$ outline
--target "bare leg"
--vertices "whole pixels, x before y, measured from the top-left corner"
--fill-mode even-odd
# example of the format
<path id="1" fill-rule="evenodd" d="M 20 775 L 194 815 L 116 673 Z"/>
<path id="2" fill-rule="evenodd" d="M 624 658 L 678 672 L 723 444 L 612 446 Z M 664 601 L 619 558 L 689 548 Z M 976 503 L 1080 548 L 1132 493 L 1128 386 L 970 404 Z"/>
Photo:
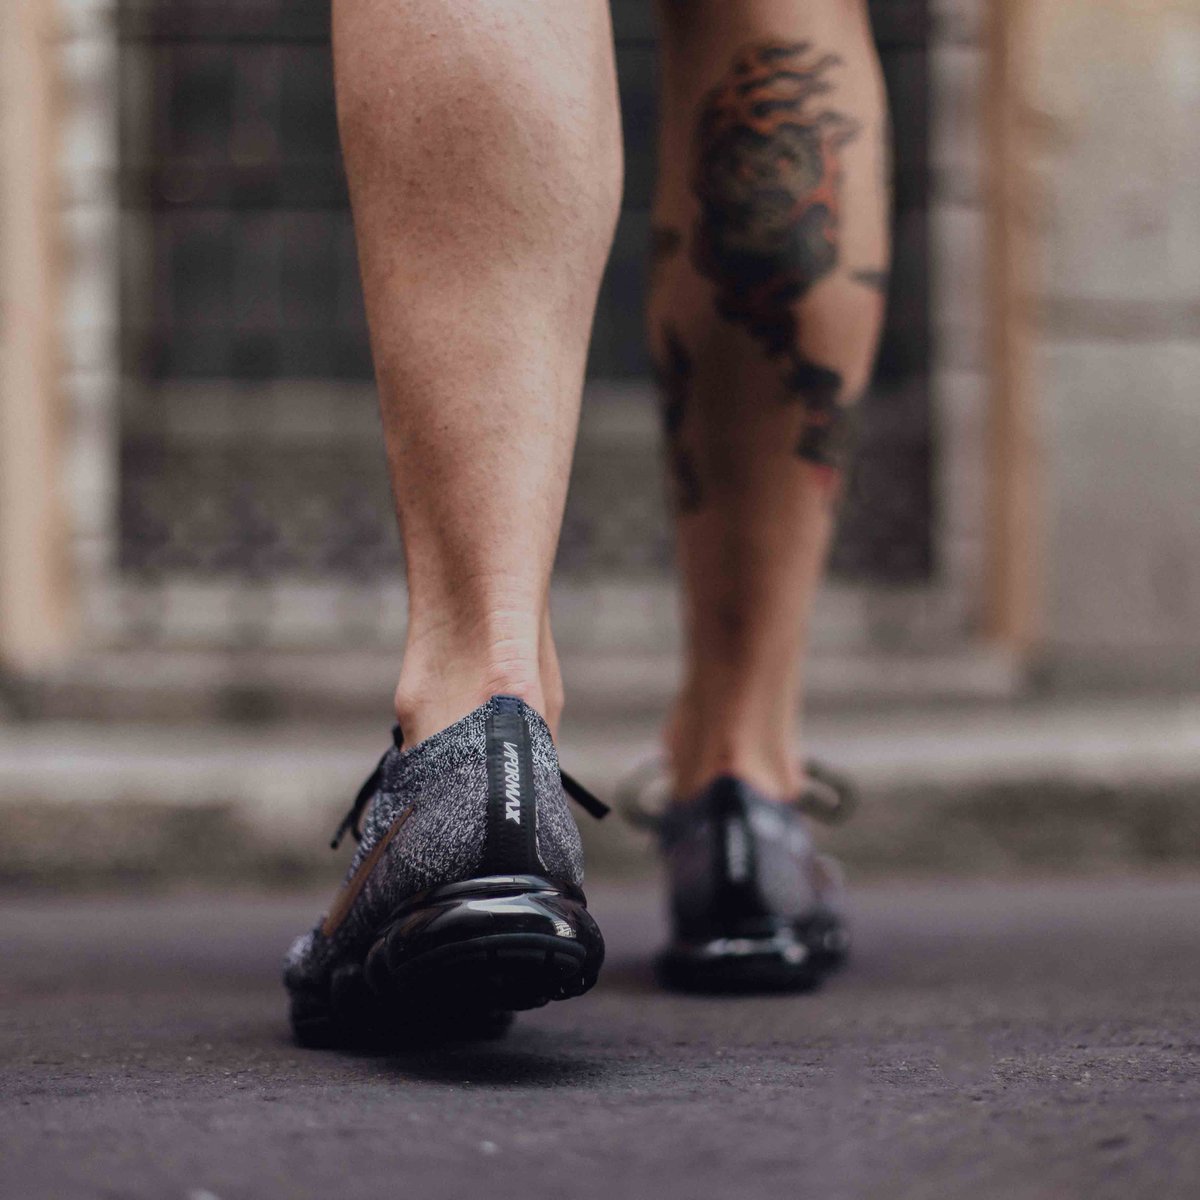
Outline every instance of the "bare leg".
<path id="1" fill-rule="evenodd" d="M 886 116 L 881 76 L 863 0 L 660 0 L 663 32 L 663 107 L 650 334 L 663 386 L 668 443 L 678 507 L 678 544 L 685 599 L 687 671 L 668 737 L 678 795 L 689 795 L 719 774 L 732 773 L 777 797 L 792 793 L 800 783 L 794 743 L 808 621 L 828 550 L 840 474 L 849 446 L 854 403 L 868 381 L 882 316 L 888 258 Z"/>
<path id="2" fill-rule="evenodd" d="M 608 5 L 600 0 L 547 5 L 536 0 L 336 0 L 334 39 L 340 126 L 351 190 L 391 474 L 406 552 L 410 605 L 408 634 L 395 708 L 410 744 L 447 726 L 497 691 L 518 694 L 555 724 L 561 705 L 561 685 L 547 615 L 547 589 L 561 522 L 591 319 L 620 199 L 621 151 Z"/>

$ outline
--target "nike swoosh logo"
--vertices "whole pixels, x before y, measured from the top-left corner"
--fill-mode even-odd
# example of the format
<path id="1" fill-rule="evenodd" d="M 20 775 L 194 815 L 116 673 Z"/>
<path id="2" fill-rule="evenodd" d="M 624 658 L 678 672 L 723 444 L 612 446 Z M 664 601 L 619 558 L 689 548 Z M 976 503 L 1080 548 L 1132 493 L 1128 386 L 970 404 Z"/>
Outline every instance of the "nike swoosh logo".
<path id="1" fill-rule="evenodd" d="M 332 935 L 344 921 L 361 893 L 370 875 L 388 846 L 412 813 L 414 806 L 410 805 L 396 819 L 360 864 L 351 877 L 343 884 L 321 926 L 321 932 L 326 938 Z"/>

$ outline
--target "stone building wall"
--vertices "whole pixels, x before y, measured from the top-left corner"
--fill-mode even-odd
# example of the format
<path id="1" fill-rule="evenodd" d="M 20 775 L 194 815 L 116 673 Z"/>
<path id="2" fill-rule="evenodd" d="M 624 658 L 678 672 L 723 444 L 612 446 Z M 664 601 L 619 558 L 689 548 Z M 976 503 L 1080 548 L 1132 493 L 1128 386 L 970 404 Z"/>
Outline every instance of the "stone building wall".
<path id="1" fill-rule="evenodd" d="M 187 381 L 141 394 L 120 356 L 118 280 L 136 278 L 145 215 L 128 207 L 131 130 L 119 131 L 121 110 L 142 122 L 153 101 L 136 59 L 123 52 L 133 17 L 150 6 L 111 0 L 64 0 L 63 66 L 67 89 L 63 216 L 71 253 L 66 311 L 67 381 L 73 412 L 69 481 L 86 644 L 99 646 L 209 644 L 318 645 L 338 640 L 395 642 L 403 620 L 403 595 L 393 571 L 371 566 L 393 552 L 371 525 L 388 509 L 367 383 Z M 970 9 L 935 9 L 928 46 L 924 40 L 924 4 L 914 0 L 878 0 L 876 8 L 901 88 L 908 74 L 931 74 L 932 125 L 908 117 L 904 125 L 932 172 L 902 249 L 919 264 L 929 244 L 933 300 L 932 400 L 936 439 L 931 569 L 900 569 L 893 579 L 856 578 L 833 587 L 817 620 L 817 645 L 836 651 L 905 646 L 928 650 L 963 645 L 977 628 L 982 556 L 982 412 L 984 404 L 982 239 L 984 218 L 978 176 L 978 83 L 981 25 Z M 652 170 L 653 44 L 647 4 L 615 4 L 629 158 L 627 200 L 597 325 L 589 396 L 565 527 L 559 589 L 565 642 L 598 651 L 615 644 L 667 647 L 675 637 L 667 528 L 659 491 L 657 409 L 648 385 L 638 312 Z M 347 576 L 308 564 L 305 577 L 279 577 L 256 567 L 241 578 L 206 573 L 204 552 L 178 572 L 169 545 L 122 540 L 120 523 L 159 510 L 174 516 L 183 502 L 172 490 L 184 476 L 164 460 L 137 474 L 121 424 L 142 414 L 181 445 L 204 445 L 189 462 L 228 471 L 228 446 L 254 443 L 242 468 L 277 471 L 282 510 L 298 508 L 283 485 L 292 459 L 313 483 L 333 473 L 360 477 L 363 510 L 317 514 L 371 543 Z M 206 524 L 201 505 L 186 525 L 201 540 L 229 518 L 220 513 Z M 897 471 L 898 489 L 923 482 Z M 899 519 L 906 495 L 888 503 Z M 866 557 L 887 556 L 883 543 Z"/>
<path id="2" fill-rule="evenodd" d="M 1036 335 L 1034 384 L 1043 437 L 1043 655 L 1060 680 L 1197 684 L 1200 679 L 1200 136 L 1200 4 L 1193 0 L 1038 0 L 1022 36 L 1028 57 L 1023 97 L 1033 255 L 1030 272 Z"/>
<path id="3" fill-rule="evenodd" d="M 1021 151 L 1032 234 L 1030 317 L 1035 342 L 1032 388 L 1039 446 L 1041 573 L 1037 656 L 1063 683 L 1087 678 L 1195 681 L 1200 652 L 1200 483 L 1197 408 L 1200 361 L 1200 143 L 1192 130 L 1200 99 L 1200 18 L 1195 1 L 1022 0 Z M 137 84 L 121 71 L 114 0 L 60 0 L 63 113 L 61 214 L 65 245 L 64 378 L 70 413 L 65 474 L 84 649 L 138 645 L 232 647 L 251 636 L 266 645 L 321 647 L 333 629 L 393 642 L 403 621 L 403 594 L 393 582 L 370 587 L 330 580 L 245 587 L 220 581 L 168 581 L 147 592 L 120 571 L 117 517 L 120 492 L 118 298 L 121 228 L 118 114 L 120 90 Z M 929 222 L 935 433 L 935 571 L 923 585 L 834 585 L 821 602 L 816 641 L 825 656 L 902 650 L 946 656 L 980 645 L 986 596 L 990 299 L 987 281 L 986 89 L 992 21 L 1000 10 L 983 0 L 931 0 Z M 642 565 L 615 580 L 568 568 L 558 594 L 566 642 L 585 650 L 669 646 L 674 636 L 673 601 L 662 567 L 662 517 L 606 508 L 604 525 L 589 506 L 589 493 L 641 497 L 657 467 L 655 408 L 631 358 L 625 381 L 599 383 L 585 414 L 566 545 L 616 546 L 624 528 L 655 521 Z M 292 437 L 320 436 L 328 401 L 299 395 Z M 599 352 L 610 359 L 631 343 L 620 311 L 598 329 Z M 612 269 L 626 272 L 640 234 L 632 227 Z M 627 94 L 626 122 L 644 118 L 637 88 Z M 209 424 L 220 433 L 220 397 Z"/>

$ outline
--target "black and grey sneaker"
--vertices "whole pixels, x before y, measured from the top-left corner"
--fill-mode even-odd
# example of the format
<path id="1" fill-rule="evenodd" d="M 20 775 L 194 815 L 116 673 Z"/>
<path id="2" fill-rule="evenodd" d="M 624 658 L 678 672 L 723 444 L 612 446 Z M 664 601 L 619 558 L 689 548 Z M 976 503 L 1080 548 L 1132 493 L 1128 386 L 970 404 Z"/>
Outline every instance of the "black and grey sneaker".
<path id="1" fill-rule="evenodd" d="M 849 943 L 843 915 L 840 872 L 833 860 L 816 853 L 805 814 L 836 821 L 847 816 L 854 799 L 848 783 L 819 765 L 809 763 L 807 787 L 799 798 L 786 804 L 773 801 L 736 777 L 720 777 L 689 801 L 673 805 L 660 815 L 650 816 L 644 808 L 633 806 L 632 820 L 656 828 L 668 878 L 672 937 L 655 964 L 663 985 L 686 991 L 731 992 L 802 990 L 810 988 L 844 961 Z"/>
<path id="2" fill-rule="evenodd" d="M 401 1039 L 408 1025 L 467 1035 L 501 1031 L 512 1012 L 579 995 L 594 985 L 605 953 L 601 933 L 585 907 L 581 843 L 564 791 L 598 817 L 608 810 L 560 770 L 550 731 L 540 715 L 516 697 L 495 696 L 450 727 L 406 750 L 399 731 L 336 833 L 333 847 L 350 831 L 360 843 L 339 892 L 318 926 L 291 945 L 283 978 L 291 999 L 291 1023 L 297 1041 L 310 1045 L 374 1044 Z"/>

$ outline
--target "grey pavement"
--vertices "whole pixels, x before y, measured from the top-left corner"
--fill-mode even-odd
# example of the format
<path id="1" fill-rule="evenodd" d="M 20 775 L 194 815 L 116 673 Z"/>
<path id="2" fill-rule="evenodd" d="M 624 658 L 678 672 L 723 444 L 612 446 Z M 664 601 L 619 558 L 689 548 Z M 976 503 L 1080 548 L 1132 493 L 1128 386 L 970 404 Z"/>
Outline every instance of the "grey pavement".
<path id="1" fill-rule="evenodd" d="M 592 903 L 608 935 L 611 962 L 591 996 L 522 1016 L 508 1040 L 477 1046 L 420 1046 L 401 1054 L 353 1056 L 295 1049 L 287 1040 L 277 966 L 287 939 L 313 917 L 323 897 L 196 893 L 141 897 L 5 899 L 0 922 L 0 1196 L 23 1200 L 113 1197 L 242 1200 L 281 1197 L 689 1197 L 942 1197 L 1017 1200 L 1196 1197 L 1200 1192 L 1200 878 L 1187 877 L 1076 882 L 872 884 L 856 890 L 856 956 L 850 968 L 816 995 L 759 999 L 672 998 L 653 988 L 647 960 L 662 931 L 656 896 L 643 884 L 597 886 Z"/>

